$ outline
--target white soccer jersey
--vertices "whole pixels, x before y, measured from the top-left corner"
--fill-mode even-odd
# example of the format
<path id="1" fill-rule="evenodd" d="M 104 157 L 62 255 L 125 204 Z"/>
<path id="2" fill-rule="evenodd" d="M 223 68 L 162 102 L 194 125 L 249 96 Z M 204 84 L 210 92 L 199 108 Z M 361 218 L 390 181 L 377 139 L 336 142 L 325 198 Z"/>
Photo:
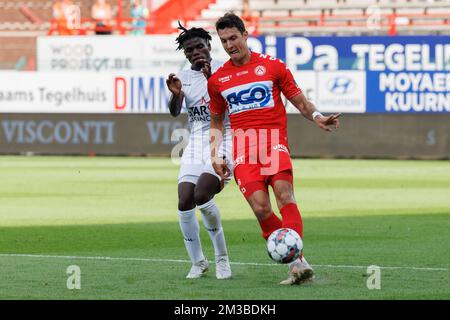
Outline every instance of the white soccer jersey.
<path id="1" fill-rule="evenodd" d="M 196 184 L 198 178 L 202 173 L 207 172 L 219 177 L 214 171 L 211 164 L 210 155 L 209 139 L 210 119 L 209 105 L 210 101 L 207 88 L 207 81 L 202 72 L 190 69 L 180 71 L 177 75 L 181 82 L 185 98 L 183 106 L 188 115 L 190 134 L 188 145 L 184 151 L 181 161 L 181 166 L 179 176 L 179 182 L 190 182 Z M 231 136 L 231 129 L 228 114 L 225 114 L 224 125 L 225 129 L 223 142 L 219 152 L 219 156 L 225 156 L 229 164 L 231 170 L 232 159 Z M 211 64 L 211 70 L 213 74 L 223 63 L 212 59 Z"/>

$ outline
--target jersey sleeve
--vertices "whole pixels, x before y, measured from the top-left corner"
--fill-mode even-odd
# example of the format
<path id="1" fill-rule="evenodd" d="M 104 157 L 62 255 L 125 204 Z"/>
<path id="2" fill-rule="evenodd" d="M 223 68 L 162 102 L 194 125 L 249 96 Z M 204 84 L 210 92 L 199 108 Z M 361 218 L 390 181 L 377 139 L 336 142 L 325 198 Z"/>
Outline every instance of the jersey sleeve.
<path id="1" fill-rule="evenodd" d="M 287 99 L 289 99 L 297 95 L 302 93 L 302 91 L 295 81 L 294 77 L 289 69 L 286 65 L 285 63 L 280 60 L 276 62 L 278 69 L 277 68 L 278 74 L 278 82 L 281 90 L 284 95 Z"/>
<path id="2" fill-rule="evenodd" d="M 219 115 L 223 114 L 226 110 L 226 103 L 214 82 L 214 77 L 211 77 L 208 81 L 208 92 L 210 99 L 210 103 L 209 108 L 211 113 L 215 115 Z"/>

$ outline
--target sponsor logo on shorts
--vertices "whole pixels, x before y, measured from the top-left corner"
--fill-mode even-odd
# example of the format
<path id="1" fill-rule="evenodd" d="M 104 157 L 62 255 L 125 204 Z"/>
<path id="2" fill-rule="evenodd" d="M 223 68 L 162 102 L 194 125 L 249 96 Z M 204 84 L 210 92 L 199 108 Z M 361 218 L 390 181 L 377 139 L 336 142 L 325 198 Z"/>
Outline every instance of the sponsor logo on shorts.
<path id="1" fill-rule="evenodd" d="M 240 192 L 245 193 L 246 192 L 246 188 L 244 187 L 243 187 L 239 189 L 242 191 Z M 240 188 L 241 184 L 242 184 L 240 179 L 237 179 L 237 182 Z"/>

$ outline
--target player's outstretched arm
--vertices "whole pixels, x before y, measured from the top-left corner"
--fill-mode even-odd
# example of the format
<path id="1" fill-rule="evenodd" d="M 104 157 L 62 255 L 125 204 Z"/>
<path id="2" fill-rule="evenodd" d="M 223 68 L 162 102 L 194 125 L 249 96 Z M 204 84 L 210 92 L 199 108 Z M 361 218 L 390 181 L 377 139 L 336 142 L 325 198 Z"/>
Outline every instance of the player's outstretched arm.
<path id="1" fill-rule="evenodd" d="M 223 159 L 219 158 L 218 151 L 223 139 L 224 127 L 224 114 L 218 115 L 211 113 L 210 130 L 210 143 L 211 159 L 212 165 L 216 173 L 220 176 L 222 180 L 226 178 L 229 174 L 229 169 L 227 165 Z"/>
<path id="2" fill-rule="evenodd" d="M 338 119 L 341 115 L 341 113 L 329 115 L 330 116 L 325 116 L 316 110 L 314 104 L 309 101 L 303 93 L 301 93 L 291 98 L 290 101 L 301 113 L 304 117 L 310 120 L 315 122 L 320 128 L 326 131 L 333 131 L 329 126 L 334 126 L 335 129 L 339 128 L 339 119 Z"/>
<path id="3" fill-rule="evenodd" d="M 182 90 L 182 84 L 179 78 L 177 78 L 175 74 L 171 73 L 166 80 L 167 87 L 171 91 L 172 95 L 169 102 L 169 110 L 172 116 L 176 117 L 180 114 L 184 97 L 184 93 Z"/>

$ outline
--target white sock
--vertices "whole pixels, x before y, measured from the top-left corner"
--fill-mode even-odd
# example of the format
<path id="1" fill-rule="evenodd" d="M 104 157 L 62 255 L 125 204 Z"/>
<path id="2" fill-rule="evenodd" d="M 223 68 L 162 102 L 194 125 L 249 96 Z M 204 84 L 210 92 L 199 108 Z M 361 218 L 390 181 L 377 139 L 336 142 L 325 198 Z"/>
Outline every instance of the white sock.
<path id="1" fill-rule="evenodd" d="M 184 242 L 189 256 L 193 264 L 197 263 L 205 259 L 202 249 L 200 240 L 199 231 L 199 224 L 196 218 L 195 213 L 195 208 L 190 210 L 184 211 L 179 211 L 179 222 L 182 233 L 184 238 Z"/>
<path id="2" fill-rule="evenodd" d="M 221 223 L 220 211 L 212 198 L 210 201 L 198 207 L 202 213 L 202 217 L 203 223 L 213 243 L 215 254 L 216 256 L 221 255 L 228 255 L 227 251 L 225 239 L 223 229 Z"/>

